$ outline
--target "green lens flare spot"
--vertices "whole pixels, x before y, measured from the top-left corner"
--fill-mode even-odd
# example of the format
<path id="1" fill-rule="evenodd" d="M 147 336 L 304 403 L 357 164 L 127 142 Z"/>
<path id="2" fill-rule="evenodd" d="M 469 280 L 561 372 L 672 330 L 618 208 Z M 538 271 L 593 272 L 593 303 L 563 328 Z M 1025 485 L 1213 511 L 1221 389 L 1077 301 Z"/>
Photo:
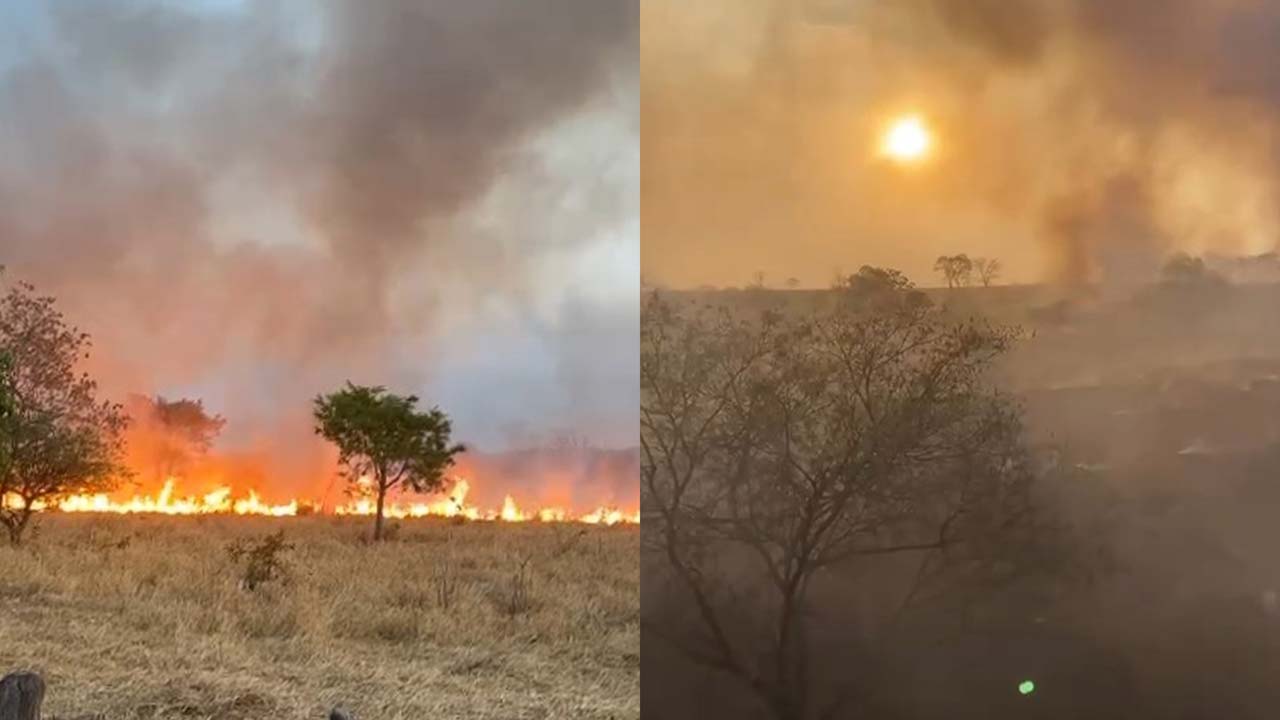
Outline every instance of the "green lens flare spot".
<path id="1" fill-rule="evenodd" d="M 1029 680 L 1024 680 L 1018 686 L 1018 690 L 1021 695 L 1029 695 L 1033 693 L 1035 689 L 1035 683 Z"/>

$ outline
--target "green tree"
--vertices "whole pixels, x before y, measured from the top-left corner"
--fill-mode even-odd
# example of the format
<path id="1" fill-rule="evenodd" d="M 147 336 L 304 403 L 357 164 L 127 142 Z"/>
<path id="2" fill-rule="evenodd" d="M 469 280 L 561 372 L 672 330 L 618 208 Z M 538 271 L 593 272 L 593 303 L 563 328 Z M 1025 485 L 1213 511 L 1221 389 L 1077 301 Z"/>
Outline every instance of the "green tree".
<path id="1" fill-rule="evenodd" d="M 119 404 L 97 400 L 97 384 L 77 367 L 88 355 L 89 337 L 68 324 L 51 297 L 36 295 L 31 285 L 18 283 L 0 301 L 0 354 L 8 357 L 4 384 L 6 411 L 0 418 L 0 438 L 6 446 L 0 453 L 0 524 L 7 529 L 11 542 L 18 545 L 37 505 L 54 502 L 65 495 L 108 491 L 129 474 L 123 463 L 124 433 L 129 419 Z"/>
<path id="2" fill-rule="evenodd" d="M 376 496 L 375 540 L 382 540 L 385 497 L 391 489 L 408 487 L 417 493 L 437 490 L 442 484 L 444 471 L 454 463 L 454 456 L 466 450 L 462 444 L 450 444 L 451 424 L 445 413 L 435 407 L 421 413 L 416 408 L 419 397 L 394 395 L 381 387 L 358 386 L 349 382 L 342 390 L 315 398 L 316 433 L 337 445 L 347 481 L 354 484 L 367 477 L 372 483 Z"/>

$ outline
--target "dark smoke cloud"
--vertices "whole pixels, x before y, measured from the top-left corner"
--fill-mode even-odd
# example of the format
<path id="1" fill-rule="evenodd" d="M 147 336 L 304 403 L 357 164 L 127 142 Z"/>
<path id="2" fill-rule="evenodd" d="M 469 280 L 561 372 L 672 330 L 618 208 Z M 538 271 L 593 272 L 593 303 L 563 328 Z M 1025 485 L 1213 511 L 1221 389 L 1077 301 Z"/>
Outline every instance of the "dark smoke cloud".
<path id="1" fill-rule="evenodd" d="M 1249 0 L 1092 0 L 1007 2 L 932 0 L 880 3 L 857 0 L 761 0 L 703 3 L 698 12 L 677 13 L 678 3 L 662 0 L 645 4 L 643 98 L 645 273 L 656 281 L 677 285 L 744 284 L 755 270 L 821 285 L 836 267 L 854 268 L 864 263 L 898 266 L 920 282 L 931 282 L 933 258 L 960 251 L 1003 258 L 1007 280 L 1096 281 L 1154 270 L 1145 266 L 1172 251 L 1258 253 L 1273 249 L 1279 228 L 1274 125 L 1280 117 L 1280 72 L 1275 39 L 1280 36 L 1280 5 Z M 937 154 L 922 166 L 906 171 L 874 157 L 877 140 L 889 119 L 908 111 L 924 115 L 936 133 Z"/>
<path id="2" fill-rule="evenodd" d="M 18 3 L 1 12 L 0 57 L 0 259 L 13 275 L 59 296 L 69 314 L 97 339 L 96 368 L 112 392 L 199 391 L 245 435 L 273 435 L 275 424 L 306 410 L 308 397 L 347 378 L 413 391 L 449 382 L 433 370 L 446 346 L 490 338 L 473 349 L 521 365 L 504 344 L 504 329 L 524 327 L 536 307 L 540 339 L 561 365 L 585 364 L 587 379 L 628 389 L 629 366 L 591 364 L 589 343 L 635 344 L 626 322 L 614 334 L 596 331 L 636 307 L 616 278 L 634 265 L 636 169 L 637 8 L 628 0 L 482 0 L 464 3 L 380 2 L 167 3 L 124 0 L 111 3 Z M 602 426 L 593 397 L 583 397 L 554 421 L 608 444 L 634 443 L 634 409 Z M 512 417 L 482 418 L 482 399 L 459 397 L 460 429 L 492 447 L 506 442 L 493 428 L 508 422 L 535 424 L 552 413 L 550 406 L 519 408 Z M 612 262 L 591 274 L 571 269 L 573 257 L 616 248 Z M 578 380 L 551 373 L 532 380 L 575 388 Z M 591 302 L 580 299 L 602 286 L 614 290 Z M 538 202 L 513 202 L 524 193 Z"/>
<path id="3" fill-rule="evenodd" d="M 998 60 L 1015 64 L 1032 64 L 1040 60 L 1050 30 L 1047 10 L 1040 2 L 1002 2 L 998 0 L 973 0 L 969 2 L 957 2 L 953 0 L 938 0 L 935 4 L 936 11 L 950 30 L 964 42 L 971 42 L 982 46 Z"/>

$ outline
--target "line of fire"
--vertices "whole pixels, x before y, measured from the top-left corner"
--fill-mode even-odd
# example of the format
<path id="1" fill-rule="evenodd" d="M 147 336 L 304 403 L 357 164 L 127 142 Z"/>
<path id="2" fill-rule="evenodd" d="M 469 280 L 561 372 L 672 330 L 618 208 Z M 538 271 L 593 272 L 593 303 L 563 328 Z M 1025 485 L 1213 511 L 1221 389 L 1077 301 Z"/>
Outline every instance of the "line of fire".
<path id="1" fill-rule="evenodd" d="M 450 442 L 451 423 L 440 408 L 419 411 L 417 396 L 397 396 L 384 388 L 352 385 L 317 399 L 312 409 L 316 443 L 326 442 L 317 481 L 274 482 L 264 453 L 235 454 L 213 450 L 228 420 L 206 409 L 202 400 L 133 394 L 120 405 L 99 398 L 96 382 L 79 368 L 88 356 L 89 338 L 61 316 L 54 298 L 40 295 L 33 286 L 16 283 L 0 304 L 0 362 L 0 441 L 0 514 L 16 544 L 34 515 L 48 512 L 171 515 L 376 516 L 375 536 L 381 536 L 383 519 L 446 518 L 462 521 L 573 523 L 611 525 L 640 523 L 638 500 L 627 506 L 617 500 L 633 494 L 639 454 L 593 448 L 581 440 L 562 439 L 538 449 L 486 454 Z M 310 488 L 285 494 L 279 486 Z"/>

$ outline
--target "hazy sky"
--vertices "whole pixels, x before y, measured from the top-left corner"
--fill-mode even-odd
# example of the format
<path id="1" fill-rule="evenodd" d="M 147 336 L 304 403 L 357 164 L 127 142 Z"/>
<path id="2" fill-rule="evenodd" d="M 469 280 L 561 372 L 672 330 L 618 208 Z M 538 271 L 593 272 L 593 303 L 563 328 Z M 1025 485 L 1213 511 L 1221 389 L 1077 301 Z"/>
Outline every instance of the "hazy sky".
<path id="1" fill-rule="evenodd" d="M 850 272 L 865 264 L 894 266 L 923 284 L 937 284 L 931 269 L 937 255 L 963 252 L 1001 258 L 1009 281 L 1089 280 L 1146 275 L 1171 250 L 1261 253 L 1275 247 L 1277 226 L 1276 132 L 1280 112 L 1280 4 L 1248 0 L 952 0 L 705 0 L 694 5 L 676 0 L 646 0 L 642 6 L 643 270 L 652 283 L 742 285 L 759 269 L 775 284 L 793 276 L 809 285 L 826 285 L 837 269 Z M 909 168 L 886 160 L 877 153 L 880 136 L 895 117 L 913 113 L 922 117 L 934 135 L 934 153 Z"/>
<path id="2" fill-rule="evenodd" d="M 70 318 L 95 336 L 94 368 L 108 391 L 197 395 L 228 418 L 227 438 L 303 442 L 310 397 L 349 379 L 420 393 L 454 415 L 457 436 L 492 450 L 570 433 L 610 446 L 634 445 L 638 432 L 638 11 L 631 0 L 568 0 L 350 3 L 122 0 L 108 3 L 21 0 L 0 6 L 0 260 L 10 275 L 56 295 Z"/>

